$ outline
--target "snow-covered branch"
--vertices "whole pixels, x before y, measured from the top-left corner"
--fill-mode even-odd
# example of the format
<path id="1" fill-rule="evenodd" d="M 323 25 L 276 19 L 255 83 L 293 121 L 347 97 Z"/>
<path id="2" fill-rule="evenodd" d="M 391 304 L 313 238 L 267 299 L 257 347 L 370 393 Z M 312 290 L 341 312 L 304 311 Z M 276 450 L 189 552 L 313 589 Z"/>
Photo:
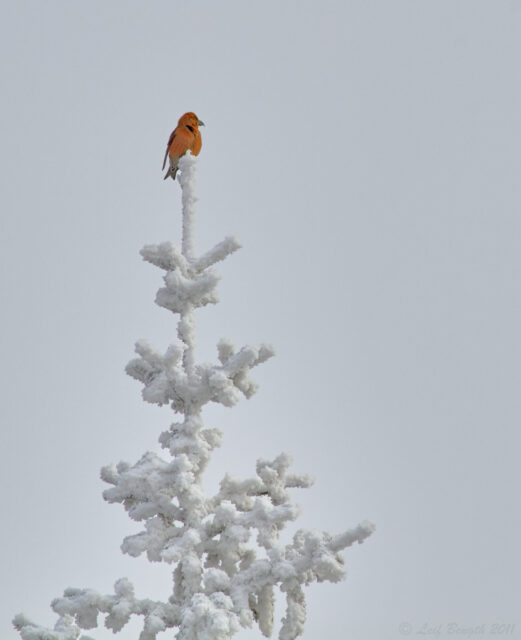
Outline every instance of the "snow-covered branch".
<path id="1" fill-rule="evenodd" d="M 170 403 L 175 411 L 183 413 L 188 405 L 198 412 L 207 402 L 216 402 L 230 407 L 238 402 L 241 393 L 249 399 L 257 389 L 256 383 L 251 380 L 248 374 L 251 369 L 274 355 L 274 350 L 270 345 L 250 346 L 244 347 L 236 354 L 230 342 L 222 340 L 219 344 L 219 358 L 222 364 L 201 364 L 195 366 L 195 375 L 188 377 L 181 361 L 183 351 L 179 346 L 171 345 L 164 355 L 160 355 L 145 341 L 136 342 L 136 351 L 140 357 L 129 362 L 126 368 L 128 374 L 143 383 L 144 387 L 142 394 L 145 401 L 161 405 Z"/>
<path id="2" fill-rule="evenodd" d="M 239 249 L 242 245 L 240 244 L 239 240 L 234 237 L 227 237 L 210 250 L 194 261 L 192 267 L 196 272 L 200 272 L 216 263 L 216 262 L 224 260 L 227 256 Z"/>

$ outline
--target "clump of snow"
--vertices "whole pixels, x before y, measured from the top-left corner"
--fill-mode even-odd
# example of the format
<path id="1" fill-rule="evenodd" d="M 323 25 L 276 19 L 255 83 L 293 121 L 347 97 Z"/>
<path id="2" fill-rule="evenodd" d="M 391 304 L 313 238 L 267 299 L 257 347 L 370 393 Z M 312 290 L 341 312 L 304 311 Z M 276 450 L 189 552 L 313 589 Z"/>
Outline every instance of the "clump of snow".
<path id="1" fill-rule="evenodd" d="M 195 207 L 195 158 L 189 154 L 180 160 L 183 214 L 182 252 L 169 243 L 145 246 L 141 252 L 144 259 L 163 270 L 165 286 L 158 290 L 155 302 L 178 316 L 178 343 L 169 346 L 163 355 L 142 339 L 136 343 L 137 358 L 130 361 L 125 371 L 143 384 L 143 400 L 160 405 L 169 404 L 182 418 L 159 436 L 160 443 L 170 457 L 166 459 L 148 451 L 134 464 L 123 462 L 102 468 L 101 477 L 110 486 L 102 493 L 106 502 L 121 503 L 132 519 L 143 523 L 143 530 L 124 539 L 121 549 L 133 558 L 145 553 L 149 561 L 173 565 L 174 589 L 165 602 L 136 598 L 133 585 L 124 577 L 115 583 L 113 595 L 102 595 L 91 589 L 67 588 L 62 597 L 54 600 L 51 607 L 60 616 L 53 631 L 39 626 L 20 614 L 12 621 L 23 640 L 93 640 L 79 630 L 97 628 L 99 614 L 105 614 L 105 626 L 116 633 L 123 629 L 132 615 L 143 616 L 144 621 L 139 640 L 155 640 L 159 632 L 177 627 L 177 640 L 228 640 L 241 628 L 257 623 L 263 635 L 270 638 L 274 623 L 274 587 L 286 594 L 286 609 L 279 636 L 280 640 L 293 640 L 303 633 L 306 611 L 303 587 L 315 581 L 339 581 L 346 575 L 341 551 L 355 543 L 362 543 L 375 529 L 368 521 L 336 536 L 317 531 L 298 530 L 289 544 L 282 544 L 279 536 L 283 528 L 299 516 L 299 508 L 292 502 L 289 489 L 309 488 L 314 482 L 310 475 L 290 473 L 291 457 L 283 453 L 273 460 L 258 460 L 254 475 L 244 480 L 225 475 L 215 496 L 206 496 L 200 482 L 213 450 L 221 445 L 221 431 L 204 427 L 200 412 L 209 401 L 232 407 L 243 395 L 248 398 L 258 389 L 249 371 L 275 354 L 270 345 L 236 347 L 228 340 L 222 339 L 217 346 L 218 362 L 196 364 L 194 356 L 195 336 L 194 309 L 218 301 L 216 290 L 218 279 L 211 267 L 241 247 L 238 241 L 230 236 L 199 257 L 195 256 L 193 231 Z"/>

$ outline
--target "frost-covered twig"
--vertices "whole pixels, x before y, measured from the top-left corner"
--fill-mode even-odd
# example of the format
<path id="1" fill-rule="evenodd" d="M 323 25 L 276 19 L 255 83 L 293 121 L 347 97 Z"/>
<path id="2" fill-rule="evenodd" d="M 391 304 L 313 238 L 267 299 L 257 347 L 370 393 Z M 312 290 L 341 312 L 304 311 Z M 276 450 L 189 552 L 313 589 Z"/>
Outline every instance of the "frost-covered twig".
<path id="1" fill-rule="evenodd" d="M 240 242 L 234 237 L 227 237 L 210 250 L 193 262 L 193 267 L 196 272 L 200 272 L 216 263 L 225 259 L 229 255 L 240 248 L 241 246 Z"/>

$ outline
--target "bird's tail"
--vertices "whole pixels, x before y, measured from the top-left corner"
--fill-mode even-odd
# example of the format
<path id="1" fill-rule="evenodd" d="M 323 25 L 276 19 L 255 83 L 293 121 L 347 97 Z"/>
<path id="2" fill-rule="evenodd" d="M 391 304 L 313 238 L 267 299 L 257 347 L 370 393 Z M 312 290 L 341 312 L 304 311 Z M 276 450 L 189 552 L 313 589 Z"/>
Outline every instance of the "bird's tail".
<path id="1" fill-rule="evenodd" d="M 173 180 L 175 180 L 178 169 L 177 167 L 171 166 L 170 167 L 164 177 L 164 180 L 169 179 L 167 178 L 172 177 Z"/>

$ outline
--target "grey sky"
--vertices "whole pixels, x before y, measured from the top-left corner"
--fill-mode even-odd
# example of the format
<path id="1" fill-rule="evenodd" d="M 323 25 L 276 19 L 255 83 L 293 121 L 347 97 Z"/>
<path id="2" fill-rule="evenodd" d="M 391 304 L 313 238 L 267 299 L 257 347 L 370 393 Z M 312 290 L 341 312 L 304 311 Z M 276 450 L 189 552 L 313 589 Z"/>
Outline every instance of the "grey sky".
<path id="1" fill-rule="evenodd" d="M 211 490 L 226 471 L 243 476 L 253 473 L 256 458 L 291 452 L 296 470 L 316 475 L 316 487 L 297 495 L 304 511 L 296 526 L 341 531 L 368 517 L 378 530 L 364 545 L 347 550 L 348 580 L 309 588 L 306 638 L 399 639 L 401 622 L 410 622 L 414 637 L 423 625 L 466 625 L 517 624 L 510 638 L 521 638 L 520 517 L 519 501 L 521 314 L 521 3 L 516 0 L 359 0 L 355 2 L 101 2 L 75 3 L 49 0 L 0 3 L 0 62 L 3 94 L 0 282 L 3 302 L 1 345 L 2 496 L 0 638 L 15 640 L 10 618 L 21 609 L 37 622 L 55 624 L 48 602 L 70 584 L 109 592 L 115 579 L 128 575 L 142 596 L 164 598 L 171 586 L 167 568 L 122 556 L 118 544 L 137 528 L 120 508 L 103 503 L 99 467 L 123 459 L 134 463 L 146 449 L 159 450 L 157 435 L 173 421 L 170 411 L 142 404 L 139 385 L 122 372 L 139 337 L 164 350 L 175 334 L 174 317 L 152 304 L 161 274 L 138 257 L 142 244 L 180 239 L 180 187 L 162 181 L 161 164 L 167 138 L 182 112 L 193 109 L 206 123 L 198 170 L 197 244 L 201 252 L 232 233 L 245 247 L 219 267 L 221 304 L 198 312 L 199 358 L 214 359 L 216 340 L 226 335 L 237 343 L 273 342 L 278 356 L 255 372 L 260 392 L 232 410 L 208 410 L 205 421 L 224 430 L 223 446 L 214 457 L 205 483 Z M 114 637 L 103 628 L 91 634 L 99 640 Z M 258 632 L 240 632 L 238 639 L 259 638 Z"/>

